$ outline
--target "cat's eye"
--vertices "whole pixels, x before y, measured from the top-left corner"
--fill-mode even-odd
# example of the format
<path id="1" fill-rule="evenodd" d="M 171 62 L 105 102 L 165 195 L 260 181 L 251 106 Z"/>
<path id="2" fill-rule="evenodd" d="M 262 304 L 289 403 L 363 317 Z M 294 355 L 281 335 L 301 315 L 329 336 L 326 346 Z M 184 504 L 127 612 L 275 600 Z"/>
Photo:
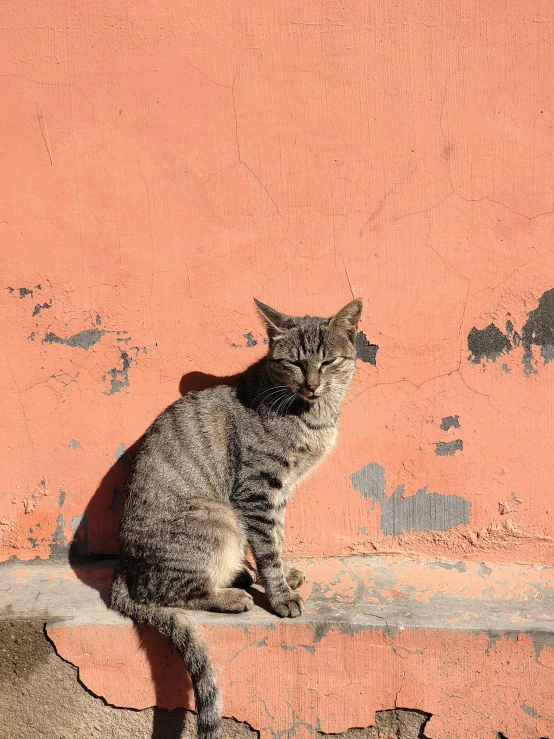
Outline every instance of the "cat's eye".
<path id="1" fill-rule="evenodd" d="M 273 361 L 279 364 L 290 365 L 295 366 L 301 369 L 305 368 L 302 362 L 289 359 L 285 358 L 279 358 L 277 359 L 273 359 Z"/>
<path id="2" fill-rule="evenodd" d="M 334 363 L 339 359 L 341 359 L 339 357 L 335 357 L 335 358 L 325 360 L 321 362 L 320 366 L 326 366 L 330 365 Z"/>

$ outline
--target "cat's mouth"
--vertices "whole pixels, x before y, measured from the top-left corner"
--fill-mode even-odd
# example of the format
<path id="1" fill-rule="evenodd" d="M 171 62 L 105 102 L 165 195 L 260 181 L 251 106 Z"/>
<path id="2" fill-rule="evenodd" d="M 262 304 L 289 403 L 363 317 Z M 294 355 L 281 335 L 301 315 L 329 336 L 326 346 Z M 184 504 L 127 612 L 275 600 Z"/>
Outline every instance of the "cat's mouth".
<path id="1" fill-rule="evenodd" d="M 321 396 L 321 394 L 317 394 L 313 392 L 307 391 L 298 391 L 297 395 L 304 401 L 309 403 L 313 403 L 318 400 Z"/>

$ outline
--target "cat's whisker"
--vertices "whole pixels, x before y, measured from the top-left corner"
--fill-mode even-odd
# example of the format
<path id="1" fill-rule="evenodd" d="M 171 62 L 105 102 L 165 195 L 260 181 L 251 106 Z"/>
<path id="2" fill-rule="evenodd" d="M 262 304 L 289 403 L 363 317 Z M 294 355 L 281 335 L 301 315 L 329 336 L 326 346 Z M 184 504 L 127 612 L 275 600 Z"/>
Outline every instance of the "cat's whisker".
<path id="1" fill-rule="evenodd" d="M 267 393 L 271 393 L 274 391 L 281 389 L 288 389 L 288 386 L 284 385 L 279 385 L 275 386 L 269 386 L 271 387 L 265 389 L 253 398 L 251 402 L 253 403 L 261 396 L 262 396 Z"/>
<path id="2" fill-rule="evenodd" d="M 284 399 L 283 394 L 283 390 L 280 395 L 272 402 L 270 407 L 268 411 L 268 414 L 272 412 L 274 407 L 279 404 Z"/>
<path id="3" fill-rule="evenodd" d="M 270 408 L 273 407 L 274 403 L 279 400 L 288 392 L 284 389 L 280 389 L 274 393 L 270 394 L 260 401 L 259 405 L 262 406 L 267 407 L 269 403 Z"/>
<path id="4" fill-rule="evenodd" d="M 285 411 L 287 405 L 290 401 L 291 398 L 287 395 L 281 402 L 277 409 L 276 414 L 280 415 L 281 410 L 283 410 L 283 415 L 287 414 L 286 413 L 286 409 Z"/>

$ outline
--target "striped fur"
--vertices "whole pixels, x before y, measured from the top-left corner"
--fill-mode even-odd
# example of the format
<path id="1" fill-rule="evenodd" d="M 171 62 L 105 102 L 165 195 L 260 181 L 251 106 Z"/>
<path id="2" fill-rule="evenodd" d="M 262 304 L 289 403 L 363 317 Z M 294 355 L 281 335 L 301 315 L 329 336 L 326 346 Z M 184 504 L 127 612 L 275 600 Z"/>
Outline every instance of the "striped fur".
<path id="1" fill-rule="evenodd" d="M 146 432 L 130 472 L 120 530 L 120 558 L 112 587 L 112 607 L 136 621 L 154 626 L 177 648 L 189 670 L 194 689 L 200 739 L 219 739 L 221 730 L 221 700 L 206 648 L 184 611 L 194 609 L 236 613 L 251 609 L 253 599 L 244 589 L 256 579 L 245 560 L 247 546 L 252 550 L 260 580 L 273 610 L 281 617 L 298 617 L 303 611 L 303 598 L 295 591 L 305 578 L 299 570 L 284 568 L 282 554 L 286 503 L 298 481 L 330 452 L 336 441 L 338 420 L 344 395 L 354 373 L 356 328 L 361 314 L 361 301 L 353 301 L 331 319 L 288 317 L 256 301 L 270 338 L 268 354 L 245 371 L 235 388 L 221 386 L 190 393 L 166 409 Z"/>

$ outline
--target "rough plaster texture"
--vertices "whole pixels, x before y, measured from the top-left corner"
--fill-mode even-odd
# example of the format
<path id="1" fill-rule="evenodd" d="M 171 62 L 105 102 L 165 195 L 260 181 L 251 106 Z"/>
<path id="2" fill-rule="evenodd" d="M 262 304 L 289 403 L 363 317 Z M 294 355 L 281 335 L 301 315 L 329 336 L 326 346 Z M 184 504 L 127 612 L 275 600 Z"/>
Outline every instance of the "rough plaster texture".
<path id="1" fill-rule="evenodd" d="M 63 555 L 76 532 L 79 552 L 113 553 L 126 463 L 117 450 L 130 448 L 158 412 L 190 387 L 201 387 L 239 371 L 265 351 L 252 295 L 291 313 L 327 314 L 355 295 L 365 299 L 358 374 L 346 407 L 338 451 L 302 488 L 290 509 L 287 552 L 304 556 L 396 551 L 457 558 L 551 562 L 554 550 L 550 495 L 554 458 L 551 453 L 554 259 L 553 9 L 541 0 L 493 3 L 476 0 L 383 3 L 159 1 L 128 3 L 3 2 L 0 70 L 2 165 L 0 235 L 2 239 L 0 301 L 2 399 L 0 509 L 1 557 Z M 383 527 L 383 502 L 366 501 L 349 478 L 371 462 L 384 467 L 387 501 L 398 488 L 414 508 L 414 529 Z M 444 532 L 426 531 L 434 522 L 417 511 L 429 504 L 424 488 L 456 507 Z M 446 417 L 459 418 L 459 427 L 440 428 Z M 468 503 L 469 519 L 459 514 L 459 498 Z"/>

